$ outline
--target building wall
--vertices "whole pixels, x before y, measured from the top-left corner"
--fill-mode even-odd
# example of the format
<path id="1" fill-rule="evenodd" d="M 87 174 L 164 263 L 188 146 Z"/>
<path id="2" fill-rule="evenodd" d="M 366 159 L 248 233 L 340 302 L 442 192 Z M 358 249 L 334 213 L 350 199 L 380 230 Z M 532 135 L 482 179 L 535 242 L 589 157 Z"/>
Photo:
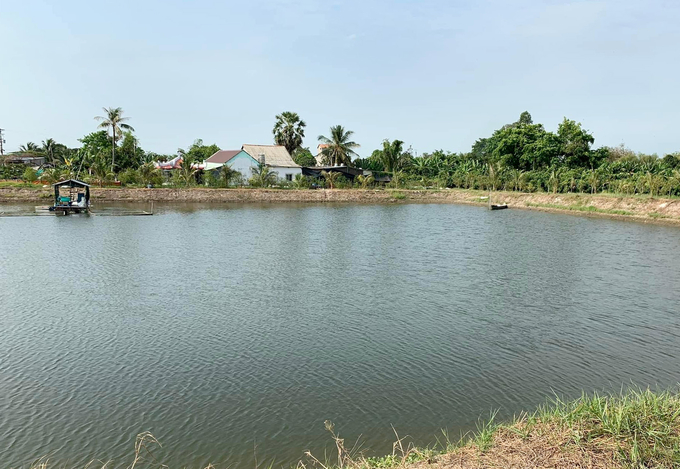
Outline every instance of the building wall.
<path id="1" fill-rule="evenodd" d="M 227 163 L 231 168 L 241 173 L 246 181 L 252 176 L 251 167 L 257 167 L 257 162 L 249 155 L 246 152 L 242 151 L 235 156 Z"/>
<path id="2" fill-rule="evenodd" d="M 291 175 L 291 179 L 294 180 L 296 174 L 302 174 L 302 168 L 297 167 L 297 168 L 271 166 L 271 170 L 278 173 L 278 178 L 285 181 L 287 174 Z"/>

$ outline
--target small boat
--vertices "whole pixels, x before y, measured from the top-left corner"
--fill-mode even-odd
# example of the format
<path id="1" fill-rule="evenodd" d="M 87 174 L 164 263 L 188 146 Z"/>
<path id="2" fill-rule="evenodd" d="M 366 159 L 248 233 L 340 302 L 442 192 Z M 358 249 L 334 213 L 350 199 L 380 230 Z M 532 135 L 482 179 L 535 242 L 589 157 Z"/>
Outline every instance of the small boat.
<path id="1" fill-rule="evenodd" d="M 489 206 L 491 210 L 500 210 L 507 209 L 509 205 L 505 204 L 493 204 Z"/>

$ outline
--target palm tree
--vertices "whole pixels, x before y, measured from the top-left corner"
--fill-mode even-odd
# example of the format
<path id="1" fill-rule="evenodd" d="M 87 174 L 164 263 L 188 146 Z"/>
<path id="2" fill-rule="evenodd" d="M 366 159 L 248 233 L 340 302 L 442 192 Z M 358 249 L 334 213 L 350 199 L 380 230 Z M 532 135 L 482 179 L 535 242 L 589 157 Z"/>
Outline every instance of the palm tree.
<path id="1" fill-rule="evenodd" d="M 354 149 L 359 148 L 360 145 L 350 140 L 351 136 L 355 133 L 353 131 L 345 130 L 342 125 L 337 125 L 330 128 L 331 135 L 330 139 L 322 135 L 317 138 L 321 143 L 329 145 L 322 150 L 322 154 L 324 159 L 324 163 L 334 166 L 340 164 L 350 166 L 353 156 L 358 156 Z"/>
<path id="2" fill-rule="evenodd" d="M 398 170 L 402 167 L 404 162 L 403 141 L 399 140 L 395 140 L 391 142 L 387 139 L 383 141 L 383 149 L 379 151 L 379 158 L 387 172 L 393 172 Z"/>
<path id="3" fill-rule="evenodd" d="M 240 173 L 226 164 L 225 164 L 219 168 L 218 175 L 219 179 L 224 186 L 224 187 L 228 187 L 230 185 L 231 181 L 235 179 Z"/>
<path id="4" fill-rule="evenodd" d="M 115 164 L 115 151 L 117 136 L 120 138 L 123 129 L 131 131 L 135 131 L 133 127 L 124 122 L 130 119 L 122 116 L 123 112 L 122 108 L 118 107 L 119 108 L 103 108 L 107 116 L 96 116 L 95 120 L 100 121 L 99 129 L 100 128 L 108 130 L 110 127 L 112 131 L 112 156 L 111 171 L 114 172 Z"/>
<path id="5" fill-rule="evenodd" d="M 358 175 L 356 178 L 357 182 L 360 184 L 363 189 L 365 189 L 369 186 L 375 182 L 375 178 L 371 175 L 363 176 L 365 175 Z"/>
<path id="6" fill-rule="evenodd" d="M 278 179 L 278 173 L 271 170 L 271 168 L 267 166 L 262 164 L 258 164 L 258 167 L 251 167 L 252 176 L 250 182 L 253 186 L 260 187 L 268 187 L 276 183 Z"/>
<path id="7" fill-rule="evenodd" d="M 273 131 L 275 144 L 285 146 L 291 156 L 295 150 L 301 147 L 304 136 L 304 130 L 306 123 L 301 119 L 297 113 L 291 112 L 284 112 L 276 116 L 276 122 Z"/>
<path id="8" fill-rule="evenodd" d="M 332 189 L 333 189 L 335 184 L 341 173 L 333 171 L 321 171 L 321 174 L 329 185 L 331 190 Z"/>
<path id="9" fill-rule="evenodd" d="M 41 150 L 40 147 L 33 142 L 27 142 L 26 144 L 19 147 L 19 151 L 23 153 L 40 153 Z"/>
<path id="10" fill-rule="evenodd" d="M 54 154 L 57 144 L 55 140 L 50 137 L 42 142 L 41 151 L 46 154 L 49 162 L 54 163 Z"/>
<path id="11" fill-rule="evenodd" d="M 100 187 L 113 176 L 112 171 L 109 171 L 108 165 L 105 158 L 104 154 L 98 154 L 95 158 L 90 168 L 92 172 Z"/>
<path id="12" fill-rule="evenodd" d="M 140 177 L 144 185 L 152 184 L 158 174 L 158 171 L 155 167 L 152 162 L 148 162 L 143 164 L 139 167 L 139 171 Z"/>

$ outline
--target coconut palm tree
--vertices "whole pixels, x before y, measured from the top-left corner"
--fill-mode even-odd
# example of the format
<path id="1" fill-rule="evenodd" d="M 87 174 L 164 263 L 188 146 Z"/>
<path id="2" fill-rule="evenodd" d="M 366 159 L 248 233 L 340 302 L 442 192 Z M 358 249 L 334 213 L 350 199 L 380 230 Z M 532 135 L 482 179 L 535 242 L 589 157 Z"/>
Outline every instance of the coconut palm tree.
<path id="1" fill-rule="evenodd" d="M 379 151 L 378 155 L 385 169 L 385 171 L 392 172 L 399 170 L 403 166 L 404 160 L 403 141 L 399 140 L 395 140 L 391 142 L 387 139 L 383 141 L 383 149 Z"/>
<path id="2" fill-rule="evenodd" d="M 354 150 L 360 147 L 360 145 L 350 140 L 354 132 L 344 129 L 342 125 L 337 125 L 330 128 L 330 139 L 322 135 L 317 138 L 320 142 L 328 146 L 322 150 L 323 159 L 325 164 L 334 165 L 340 164 L 350 166 L 352 161 L 352 157 L 358 156 Z"/>
<path id="3" fill-rule="evenodd" d="M 218 177 L 220 181 L 224 187 L 228 187 L 232 181 L 236 179 L 240 175 L 239 171 L 236 170 L 226 164 L 225 164 L 219 168 L 218 173 Z"/>
<path id="4" fill-rule="evenodd" d="M 55 159 L 54 156 L 57 145 L 57 143 L 53 138 L 48 138 L 42 142 L 41 152 L 45 153 L 47 157 L 49 162 L 53 163 Z"/>
<path id="5" fill-rule="evenodd" d="M 251 185 L 258 187 L 268 187 L 276 183 L 278 179 L 278 173 L 271 170 L 271 168 L 267 166 L 262 164 L 258 164 L 258 167 L 251 167 L 252 176 L 250 180 Z"/>
<path id="6" fill-rule="evenodd" d="M 328 184 L 330 189 L 334 189 L 334 187 L 341 173 L 333 171 L 321 171 L 322 176 Z"/>
<path id="7" fill-rule="evenodd" d="M 95 120 L 100 121 L 99 129 L 100 128 L 108 130 L 110 128 L 112 132 L 112 156 L 111 171 L 114 172 L 115 164 L 115 154 L 116 140 L 122 136 L 122 129 L 131 131 L 135 131 L 133 127 L 124 122 L 130 119 L 122 116 L 123 112 L 122 108 L 118 107 L 119 108 L 103 108 L 103 109 L 107 116 L 96 116 Z"/>
<path id="8" fill-rule="evenodd" d="M 26 144 L 22 145 L 19 147 L 19 151 L 23 153 L 40 153 L 41 150 L 40 147 L 33 142 L 27 142 Z"/>
<path id="9" fill-rule="evenodd" d="M 276 116 L 276 122 L 273 131 L 275 144 L 285 146 L 291 156 L 294 151 L 301 147 L 304 136 L 304 130 L 306 123 L 301 119 L 297 113 L 291 112 L 284 112 Z"/>

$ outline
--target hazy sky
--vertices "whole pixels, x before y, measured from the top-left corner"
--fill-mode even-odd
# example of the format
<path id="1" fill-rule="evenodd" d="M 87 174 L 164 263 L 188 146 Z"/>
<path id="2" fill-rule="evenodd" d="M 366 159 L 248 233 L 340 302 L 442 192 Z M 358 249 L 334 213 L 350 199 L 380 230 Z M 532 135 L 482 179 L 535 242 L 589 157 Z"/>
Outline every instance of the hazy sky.
<path id="1" fill-rule="evenodd" d="M 0 128 L 6 129 L 7 148 L 11 151 L 30 140 L 37 143 L 49 137 L 73 147 L 81 136 L 96 129 L 95 117 L 104 105 L 123 108 L 145 149 L 169 154 L 199 138 L 228 150 L 246 143 L 271 143 L 274 115 L 285 110 L 297 111 L 308 124 L 304 146 L 316 147 L 318 134 L 327 134 L 330 125 L 341 124 L 353 131 L 365 157 L 386 138 L 402 139 L 419 153 L 435 150 L 468 151 L 475 140 L 516 119 L 525 109 L 552 131 L 564 116 L 577 120 L 594 133 L 596 146 L 624 144 L 637 151 L 663 153 L 680 150 L 680 0 L 614 0 L 592 1 L 529 0 L 315 1 L 311 0 L 225 1 L 196 0 L 78 1 L 1 0 L 0 9 Z"/>

